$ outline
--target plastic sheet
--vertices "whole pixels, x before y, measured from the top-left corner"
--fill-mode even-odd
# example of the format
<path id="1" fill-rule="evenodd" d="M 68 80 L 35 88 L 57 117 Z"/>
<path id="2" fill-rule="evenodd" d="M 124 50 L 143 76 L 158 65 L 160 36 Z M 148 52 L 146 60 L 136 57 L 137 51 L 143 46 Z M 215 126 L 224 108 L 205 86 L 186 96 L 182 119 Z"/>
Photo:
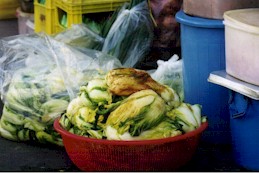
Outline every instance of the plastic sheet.
<path id="1" fill-rule="evenodd" d="M 157 81 L 161 83 L 169 86 L 175 90 L 179 95 L 182 102 L 184 99 L 184 94 L 183 90 L 184 88 L 183 84 L 182 67 L 182 59 L 178 59 L 180 58 L 176 55 L 174 55 L 167 61 L 159 60 L 157 61 L 158 67 L 156 70 L 151 70 L 150 73 L 151 77 Z"/>
<path id="2" fill-rule="evenodd" d="M 115 58 L 96 50 L 77 48 L 77 49 L 43 34 L 39 35 L 22 35 L 6 38 L 1 41 L 2 55 L 0 59 L 0 76 L 1 98 L 4 104 L 3 112 L 0 123 L 0 132 L 2 136 L 11 140 L 21 141 L 36 140 L 44 143 L 47 142 L 53 143 L 58 145 L 62 145 L 61 137 L 53 130 L 53 121 L 64 112 L 70 100 L 75 97 L 78 92 L 80 86 L 95 76 L 117 67 L 121 67 L 121 63 Z"/>
<path id="3" fill-rule="evenodd" d="M 98 50 L 101 50 L 104 42 L 104 38 L 94 32 L 90 29 L 84 24 L 75 24 L 70 28 L 54 36 L 55 39 L 62 42 L 66 43 L 72 46 L 81 47 Z"/>
<path id="4" fill-rule="evenodd" d="M 126 5 L 123 6 L 119 12 L 117 17 L 115 21 L 112 25 L 107 35 L 103 46 L 102 51 L 118 58 L 125 67 L 134 67 L 141 61 L 142 61 L 146 54 L 150 51 L 150 47 L 153 40 L 153 30 L 154 24 L 150 13 L 150 9 L 149 5 L 147 1 L 144 1 L 130 8 Z"/>
<path id="5" fill-rule="evenodd" d="M 104 53 L 108 54 L 115 57 L 120 60 L 121 64 L 125 67 L 136 67 L 145 57 L 149 53 L 151 45 L 153 41 L 154 29 L 154 22 L 150 10 L 150 6 L 147 0 L 142 0 L 141 2 L 133 1 L 134 5 L 126 3 L 113 13 L 110 19 L 103 23 L 102 29 L 102 33 L 97 33 L 92 30 L 88 25 L 82 24 L 78 24 L 72 25 L 72 27 L 55 36 L 55 39 L 66 43 L 70 45 L 79 47 L 92 49 L 99 50 Z"/>

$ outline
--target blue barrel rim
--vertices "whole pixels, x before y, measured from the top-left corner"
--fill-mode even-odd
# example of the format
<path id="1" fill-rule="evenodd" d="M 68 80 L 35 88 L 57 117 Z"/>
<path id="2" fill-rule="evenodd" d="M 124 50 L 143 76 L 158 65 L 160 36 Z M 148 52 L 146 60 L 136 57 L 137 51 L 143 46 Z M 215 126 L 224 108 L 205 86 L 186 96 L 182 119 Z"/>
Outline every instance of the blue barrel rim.
<path id="1" fill-rule="evenodd" d="M 194 16 L 189 15 L 183 12 L 185 11 L 181 10 L 177 12 L 175 16 L 177 22 L 180 22 L 178 23 L 183 24 L 196 27 L 207 28 L 224 28 L 223 20 L 219 19 L 211 19 L 205 18 Z"/>

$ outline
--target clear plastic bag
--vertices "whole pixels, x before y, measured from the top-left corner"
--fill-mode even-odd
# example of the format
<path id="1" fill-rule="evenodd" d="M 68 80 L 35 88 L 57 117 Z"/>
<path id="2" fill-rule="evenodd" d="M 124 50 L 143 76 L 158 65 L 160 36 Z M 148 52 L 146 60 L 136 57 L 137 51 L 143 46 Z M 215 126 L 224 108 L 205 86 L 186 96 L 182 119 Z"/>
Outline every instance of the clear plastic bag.
<path id="1" fill-rule="evenodd" d="M 60 33 L 54 36 L 55 39 L 63 42 L 75 47 L 83 48 L 87 48 L 101 51 L 115 57 L 119 59 L 121 63 L 124 67 L 136 67 L 145 57 L 149 53 L 151 44 L 152 44 L 154 32 L 154 23 L 150 9 L 149 0 L 145 0 L 139 1 L 133 0 L 132 2 L 134 5 L 126 3 L 115 11 L 114 12 L 110 19 L 106 21 L 103 25 L 100 33 L 97 33 L 91 30 L 87 25 L 83 24 L 75 24 L 71 27 Z"/>
<path id="2" fill-rule="evenodd" d="M 157 61 L 158 67 L 156 70 L 153 70 L 149 71 L 150 74 L 152 78 L 161 83 L 169 86 L 175 90 L 179 95 L 182 102 L 184 99 L 184 91 L 182 71 L 182 59 L 179 59 L 178 55 L 174 55 L 167 61 L 159 60 Z"/>
<path id="3" fill-rule="evenodd" d="M 60 137 L 53 128 L 53 121 L 65 111 L 70 100 L 76 97 L 80 86 L 86 83 L 95 76 L 114 68 L 121 67 L 121 64 L 118 59 L 110 56 L 99 51 L 89 49 L 75 48 L 63 43 L 43 34 L 41 35 L 30 35 L 10 37 L 1 40 L 1 48 L 2 56 L 0 59 L 0 84 L 1 98 L 4 105 L 3 111 L 0 122 L 0 130 L 1 136 L 11 140 L 22 141 L 34 140 L 46 143 L 53 143 L 62 146 L 62 142 Z"/>
<path id="4" fill-rule="evenodd" d="M 97 34 L 87 27 L 87 25 L 83 24 L 74 24 L 68 29 L 62 32 L 55 35 L 54 38 L 59 41 L 69 44 L 69 45 L 79 47 L 93 49 L 97 50 L 101 50 L 104 42 L 104 38 Z"/>
<path id="5" fill-rule="evenodd" d="M 125 67 L 135 67 L 137 63 L 143 60 L 143 59 L 150 50 L 150 46 L 153 40 L 153 32 L 154 24 L 150 13 L 150 9 L 149 5 L 147 1 L 143 1 L 129 9 L 128 3 L 121 8 L 115 21 L 112 25 L 105 39 L 102 51 L 118 58 Z"/>

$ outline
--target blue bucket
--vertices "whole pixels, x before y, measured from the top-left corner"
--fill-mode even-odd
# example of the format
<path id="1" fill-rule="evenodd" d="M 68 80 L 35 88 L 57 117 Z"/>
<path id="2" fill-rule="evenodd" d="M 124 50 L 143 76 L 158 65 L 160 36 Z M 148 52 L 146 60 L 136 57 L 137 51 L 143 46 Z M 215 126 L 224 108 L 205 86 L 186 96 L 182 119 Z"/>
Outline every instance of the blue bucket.
<path id="1" fill-rule="evenodd" d="M 195 104 L 197 103 L 202 105 L 202 114 L 208 116 L 209 128 L 203 133 L 202 140 L 213 143 L 222 144 L 230 144 L 230 132 L 229 121 L 230 117 L 228 107 L 228 89 L 210 83 L 206 80 L 209 76 L 210 72 L 218 70 L 225 69 L 225 36 L 223 20 L 218 20 L 195 17 L 187 15 L 182 11 L 179 11 L 176 15 L 176 20 L 180 23 L 181 35 L 181 47 L 183 63 L 183 72 L 184 94 L 184 101 L 188 103 Z"/>
<path id="2" fill-rule="evenodd" d="M 231 91 L 230 94 L 229 105 L 229 109 L 231 118 L 230 120 L 230 124 L 232 139 L 232 145 L 234 158 L 237 164 L 247 169 L 255 171 L 259 171 L 259 113 L 259 100 L 255 100 L 233 91 Z"/>

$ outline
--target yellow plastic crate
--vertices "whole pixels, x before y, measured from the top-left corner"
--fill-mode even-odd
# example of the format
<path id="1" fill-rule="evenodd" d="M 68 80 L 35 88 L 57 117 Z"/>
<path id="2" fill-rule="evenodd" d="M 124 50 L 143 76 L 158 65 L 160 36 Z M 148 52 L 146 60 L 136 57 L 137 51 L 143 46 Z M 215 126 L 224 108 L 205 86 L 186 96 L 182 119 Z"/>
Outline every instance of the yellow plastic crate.
<path id="1" fill-rule="evenodd" d="M 83 22 L 83 16 L 87 14 L 98 13 L 112 12 L 116 10 L 117 8 L 122 6 L 125 3 L 131 1 L 129 0 L 112 0 L 114 1 L 108 0 L 94 0 L 96 1 L 90 0 L 77 0 L 79 1 L 73 0 L 56 0 L 55 3 L 55 24 L 56 32 L 60 32 L 67 28 L 69 28 L 74 24 L 79 24 Z M 66 19 L 66 23 L 65 26 L 62 22 L 62 20 L 65 15 Z"/>
<path id="2" fill-rule="evenodd" d="M 54 16 L 55 4 L 55 0 L 43 0 L 46 2 L 44 3 L 39 3 L 42 1 L 38 0 L 34 0 L 34 18 L 35 28 L 35 32 L 44 32 L 51 35 L 55 33 L 55 20 Z"/>
<path id="3" fill-rule="evenodd" d="M 105 12 L 112 11 L 116 10 L 116 9 L 124 4 L 128 0 L 124 0 L 120 2 L 107 3 L 103 3 L 97 4 L 99 3 L 94 3 L 79 5 L 74 5 L 76 4 L 70 5 L 66 4 L 61 1 L 56 1 L 56 6 L 60 8 L 69 13 L 74 14 L 84 13 L 84 14 L 88 13 L 92 13 Z"/>
<path id="4" fill-rule="evenodd" d="M 55 0 L 34 0 L 34 4 L 41 5 L 45 7 L 46 8 L 50 9 L 54 8 L 55 2 Z"/>
<path id="5" fill-rule="evenodd" d="M 19 1 L 20 0 L 0 0 L 0 20 L 3 19 L 7 19 L 16 18 L 16 9 L 20 6 Z"/>
<path id="6" fill-rule="evenodd" d="M 129 2 L 129 0 L 59 0 L 59 2 L 69 5 L 91 5 L 100 4 L 98 5 L 104 4 L 102 5 L 117 3 Z"/>

